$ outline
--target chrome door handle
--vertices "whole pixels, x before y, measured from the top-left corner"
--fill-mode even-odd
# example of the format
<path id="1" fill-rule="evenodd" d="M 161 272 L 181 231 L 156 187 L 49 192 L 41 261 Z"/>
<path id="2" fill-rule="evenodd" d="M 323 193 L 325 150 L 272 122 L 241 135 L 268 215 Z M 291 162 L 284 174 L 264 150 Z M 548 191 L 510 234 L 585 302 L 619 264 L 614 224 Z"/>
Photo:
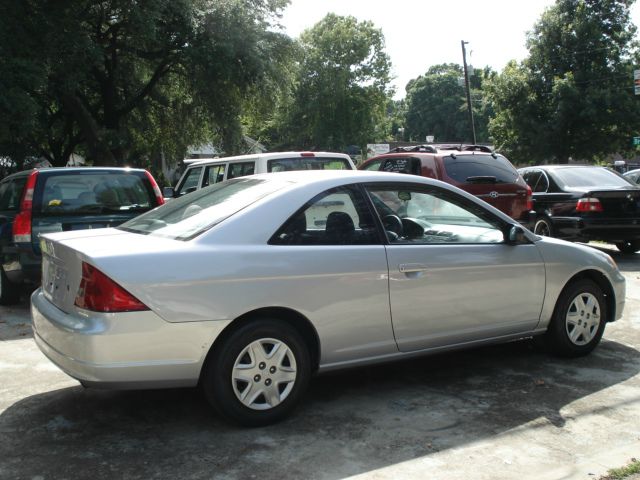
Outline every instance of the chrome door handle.
<path id="1" fill-rule="evenodd" d="M 409 263 L 407 264 L 400 264 L 399 267 L 399 271 L 402 273 L 408 273 L 423 272 L 428 270 L 428 266 L 423 264 L 415 263 Z"/>

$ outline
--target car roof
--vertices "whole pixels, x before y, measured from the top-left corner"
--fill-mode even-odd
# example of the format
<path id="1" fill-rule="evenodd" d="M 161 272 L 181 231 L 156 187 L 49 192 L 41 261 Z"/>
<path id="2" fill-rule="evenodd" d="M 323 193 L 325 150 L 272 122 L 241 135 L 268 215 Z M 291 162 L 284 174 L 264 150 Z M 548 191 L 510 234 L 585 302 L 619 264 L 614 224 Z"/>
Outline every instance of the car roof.
<path id="1" fill-rule="evenodd" d="M 102 172 L 137 172 L 135 173 L 145 172 L 145 170 L 140 168 L 120 167 L 48 167 L 44 168 L 37 168 L 19 171 L 9 175 L 4 178 L 14 178 L 22 176 L 27 176 L 36 170 L 39 174 L 42 173 L 46 175 L 53 173 L 58 173 L 62 172 L 66 173 L 83 172 L 93 172 L 97 173 Z"/>
<path id="2" fill-rule="evenodd" d="M 238 162 L 246 160 L 253 160 L 259 158 L 268 160 L 286 157 L 306 157 L 310 158 L 317 157 L 332 157 L 346 159 L 350 158 L 347 154 L 334 152 L 316 151 L 290 151 L 286 152 L 275 152 L 251 154 L 225 157 L 212 158 L 190 159 L 183 161 L 190 166 L 208 164 L 218 162 L 222 163 L 227 162 Z"/>
<path id="3" fill-rule="evenodd" d="M 584 168 L 586 167 L 591 168 L 606 169 L 606 167 L 597 165 L 581 164 L 556 164 L 552 165 L 539 165 L 533 166 L 521 167 L 520 170 L 534 168 L 546 170 L 555 170 L 569 168 Z"/>

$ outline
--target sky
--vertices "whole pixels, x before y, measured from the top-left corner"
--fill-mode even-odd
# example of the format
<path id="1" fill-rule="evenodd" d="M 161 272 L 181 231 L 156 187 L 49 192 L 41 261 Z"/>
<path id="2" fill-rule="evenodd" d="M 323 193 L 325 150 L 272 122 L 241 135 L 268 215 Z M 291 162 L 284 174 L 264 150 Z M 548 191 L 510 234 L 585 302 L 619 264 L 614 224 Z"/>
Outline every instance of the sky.
<path id="1" fill-rule="evenodd" d="M 406 82 L 426 72 L 430 66 L 442 63 L 462 63 L 461 39 L 467 42 L 467 63 L 476 68 L 490 67 L 500 72 L 510 59 L 523 60 L 527 55 L 525 44 L 526 32 L 530 30 L 546 8 L 554 4 L 554 0 L 323 0 L 291 0 L 290 6 L 285 9 L 281 23 L 289 36 L 296 37 L 304 30 L 311 27 L 330 12 L 345 16 L 350 15 L 360 20 L 371 20 L 376 27 L 382 29 L 386 43 L 386 51 L 392 62 L 393 85 L 396 90 L 395 99 L 404 98 Z M 640 3 L 635 3 L 630 11 L 632 19 L 637 26 L 640 21 Z"/>

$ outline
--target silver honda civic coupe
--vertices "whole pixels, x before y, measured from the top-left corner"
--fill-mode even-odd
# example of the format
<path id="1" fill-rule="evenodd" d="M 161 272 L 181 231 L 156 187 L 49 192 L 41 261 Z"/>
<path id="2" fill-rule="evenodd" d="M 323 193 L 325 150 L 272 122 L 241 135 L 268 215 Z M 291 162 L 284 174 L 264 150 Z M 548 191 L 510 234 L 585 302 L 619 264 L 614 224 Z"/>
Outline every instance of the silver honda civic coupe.
<path id="1" fill-rule="evenodd" d="M 131 220 L 117 228 L 47 234 L 42 236 L 43 268 L 42 287 L 32 294 L 31 304 L 35 342 L 53 363 L 87 387 L 134 389 L 200 385 L 209 401 L 224 418 L 247 426 L 267 425 L 288 415 L 301 398 L 313 373 L 534 336 L 553 354 L 570 357 L 588 354 L 600 342 L 606 323 L 621 318 L 625 299 L 625 281 L 612 258 L 599 250 L 554 239 L 538 237 L 486 203 L 448 184 L 416 176 L 357 171 L 308 171 L 245 176 L 199 190 Z"/>

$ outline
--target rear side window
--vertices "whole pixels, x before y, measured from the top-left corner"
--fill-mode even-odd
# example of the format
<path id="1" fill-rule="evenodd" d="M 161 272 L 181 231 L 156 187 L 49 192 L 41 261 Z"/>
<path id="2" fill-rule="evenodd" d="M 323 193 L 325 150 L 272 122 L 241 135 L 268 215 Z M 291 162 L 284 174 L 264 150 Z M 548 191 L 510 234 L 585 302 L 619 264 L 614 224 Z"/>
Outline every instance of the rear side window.
<path id="1" fill-rule="evenodd" d="M 227 180 L 230 179 L 249 175 L 253 175 L 255 170 L 255 162 L 251 162 L 235 163 L 230 163 L 229 166 L 227 176 Z"/>
<path id="2" fill-rule="evenodd" d="M 248 177 L 235 179 L 217 184 L 172 201 L 159 208 L 136 217 L 117 228 L 134 233 L 158 236 L 184 241 L 192 239 L 248 206 L 273 193 L 289 185 L 289 183 L 278 179 L 265 180 Z"/>
<path id="3" fill-rule="evenodd" d="M 38 191 L 34 200 L 34 210 L 43 213 L 57 214 L 62 213 L 76 213 L 80 214 L 95 213 L 110 213 L 128 211 L 145 211 L 157 206 L 150 186 L 144 176 L 131 173 L 124 173 L 92 172 L 88 173 L 49 175 L 44 176 L 43 181 L 38 187 Z"/>
<path id="4" fill-rule="evenodd" d="M 446 173 L 451 178 L 461 183 L 476 183 L 483 180 L 493 183 L 513 183 L 517 180 L 519 175 L 517 171 L 509 161 L 504 157 L 500 155 L 495 156 L 474 154 L 475 155 L 461 155 L 444 157 L 443 161 Z"/>
<path id="5" fill-rule="evenodd" d="M 400 157 L 398 158 L 389 158 L 384 161 L 381 170 L 387 172 L 404 173 L 416 175 L 420 175 L 420 161 L 418 158 L 404 157 Z"/>
<path id="6" fill-rule="evenodd" d="M 24 186 L 28 177 L 24 176 L 5 181 L 0 184 L 0 211 L 18 211 Z"/>
<path id="7" fill-rule="evenodd" d="M 268 160 L 267 165 L 267 172 L 295 171 L 300 170 L 350 170 L 351 166 L 347 160 L 342 158 L 320 157 L 300 157 L 276 159 Z"/>

